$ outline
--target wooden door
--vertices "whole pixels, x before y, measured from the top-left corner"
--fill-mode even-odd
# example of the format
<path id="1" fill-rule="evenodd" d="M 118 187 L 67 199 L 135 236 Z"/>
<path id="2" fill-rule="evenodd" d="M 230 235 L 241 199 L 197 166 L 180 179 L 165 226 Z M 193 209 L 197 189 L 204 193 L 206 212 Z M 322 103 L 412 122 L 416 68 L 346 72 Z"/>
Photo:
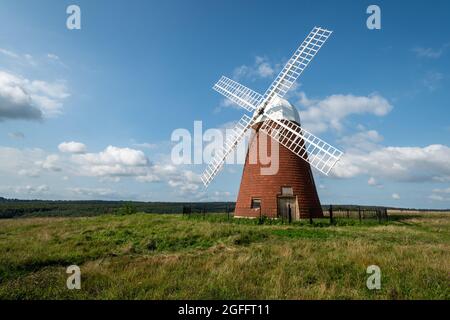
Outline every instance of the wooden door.
<path id="1" fill-rule="evenodd" d="M 278 217 L 283 219 L 287 221 L 289 220 L 289 206 L 291 209 L 291 219 L 294 220 L 298 220 L 297 213 L 297 207 L 296 198 L 294 197 L 279 197 L 278 200 Z"/>

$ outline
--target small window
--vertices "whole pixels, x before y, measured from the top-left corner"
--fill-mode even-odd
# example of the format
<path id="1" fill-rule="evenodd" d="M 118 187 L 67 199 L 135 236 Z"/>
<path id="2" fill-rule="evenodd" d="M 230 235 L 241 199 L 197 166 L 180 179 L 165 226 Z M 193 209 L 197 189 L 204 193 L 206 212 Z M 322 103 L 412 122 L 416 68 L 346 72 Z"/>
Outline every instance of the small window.
<path id="1" fill-rule="evenodd" d="M 291 187 L 282 187 L 282 195 L 288 196 L 292 196 L 293 194 L 293 188 Z"/>
<path id="2" fill-rule="evenodd" d="M 252 209 L 257 209 L 261 208 L 261 199 L 254 199 L 256 198 L 252 199 L 251 206 Z"/>

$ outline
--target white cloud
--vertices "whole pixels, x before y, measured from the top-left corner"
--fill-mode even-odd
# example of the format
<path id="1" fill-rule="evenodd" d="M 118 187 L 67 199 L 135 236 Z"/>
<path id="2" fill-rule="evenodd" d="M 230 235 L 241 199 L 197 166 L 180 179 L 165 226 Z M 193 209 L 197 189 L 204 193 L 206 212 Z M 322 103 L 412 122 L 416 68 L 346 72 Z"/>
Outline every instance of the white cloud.
<path id="1" fill-rule="evenodd" d="M 59 60 L 59 56 L 56 55 L 51 53 L 48 53 L 47 56 L 49 59 L 54 60 Z"/>
<path id="2" fill-rule="evenodd" d="M 392 105 L 383 97 L 377 94 L 372 94 L 368 96 L 356 96 L 349 94 L 345 95 L 339 94 L 332 95 L 320 100 L 309 99 L 303 91 L 299 93 L 299 103 L 307 109 L 300 111 L 300 118 L 304 127 L 309 130 L 317 133 L 325 131 L 331 128 L 337 130 L 342 130 L 343 126 L 343 120 L 347 117 L 354 114 L 372 114 L 378 116 L 384 116 L 392 110 Z"/>
<path id="3" fill-rule="evenodd" d="M 38 94 L 42 94 L 50 98 L 61 100 L 66 98 L 70 96 L 68 92 L 64 81 L 62 81 L 51 83 L 45 81 L 39 80 L 33 80 L 28 87 L 30 92 Z"/>
<path id="4" fill-rule="evenodd" d="M 22 172 L 22 175 L 26 174 L 26 172 L 20 170 L 26 170 L 29 172 L 34 172 L 38 175 L 42 168 L 34 162 L 40 161 L 44 161 L 47 155 L 42 149 L 34 148 L 36 149 L 19 149 L 7 147 L 0 147 L 0 176 L 5 177 L 5 176 Z"/>
<path id="5" fill-rule="evenodd" d="M 213 195 L 216 196 L 223 197 L 221 196 L 227 197 L 231 196 L 231 192 L 227 191 L 215 191 L 214 190 Z"/>
<path id="6" fill-rule="evenodd" d="M 12 139 L 24 139 L 25 137 L 24 133 L 20 132 L 11 132 L 7 134 L 9 135 L 8 136 Z"/>
<path id="7" fill-rule="evenodd" d="M 33 177 L 39 177 L 40 175 L 40 171 L 36 168 L 32 168 L 34 169 L 20 169 L 18 172 L 18 174 L 22 176 Z"/>
<path id="8" fill-rule="evenodd" d="M 52 53 L 48 53 L 46 56 L 47 60 L 50 62 L 63 67 L 66 69 L 70 69 L 69 68 L 61 59 L 58 55 Z"/>
<path id="9" fill-rule="evenodd" d="M 38 64 L 35 58 L 30 54 L 19 54 L 10 50 L 2 48 L 0 48 L 0 54 L 2 54 L 7 57 L 11 59 L 20 65 L 29 65 L 33 67 L 37 66 Z"/>
<path id="10" fill-rule="evenodd" d="M 17 59 L 21 57 L 17 54 L 11 51 L 6 49 L 0 48 L 0 53 L 10 58 Z"/>
<path id="11" fill-rule="evenodd" d="M 55 63 L 66 68 L 67 67 L 61 60 L 59 56 L 53 53 L 48 53 L 42 56 L 34 56 L 30 54 L 23 54 L 12 51 L 4 48 L 0 48 L 0 54 L 10 59 L 10 61 L 17 65 L 22 67 L 25 66 L 38 67 L 43 65 L 42 62 L 47 62 L 47 61 Z M 44 59 L 41 58 L 46 58 Z"/>
<path id="12" fill-rule="evenodd" d="M 152 168 L 156 174 L 163 178 L 168 182 L 169 186 L 173 188 L 177 191 L 182 194 L 190 193 L 194 193 L 198 191 L 200 186 L 202 183 L 199 175 L 189 170 L 180 170 L 177 166 L 167 165 L 162 166 L 160 165 L 156 165 Z"/>
<path id="13" fill-rule="evenodd" d="M 425 58 L 436 59 L 441 57 L 444 51 L 445 46 L 442 48 L 436 49 L 432 48 L 418 47 L 413 48 L 412 50 L 416 55 L 417 57 L 421 58 Z"/>
<path id="14" fill-rule="evenodd" d="M 277 68 L 279 68 L 279 65 L 274 65 L 265 57 L 256 56 L 255 59 L 254 64 L 249 66 L 245 65 L 241 65 L 241 66 L 234 69 L 233 74 L 233 78 L 237 80 L 244 79 L 249 79 L 253 81 L 258 79 L 262 79 L 274 77 Z"/>
<path id="15" fill-rule="evenodd" d="M 97 153 L 73 154 L 50 154 L 40 149 L 20 149 L 4 147 L 0 147 L 0 176 L 16 182 L 19 176 L 22 180 L 32 178 L 36 179 L 45 178 L 46 182 L 51 181 L 51 175 L 58 173 L 58 181 L 68 181 L 70 176 L 79 176 L 96 177 L 101 182 L 116 182 L 123 178 L 132 178 L 141 183 L 164 183 L 171 187 L 174 193 L 183 195 L 190 194 L 196 194 L 202 184 L 199 175 L 180 166 L 162 163 L 152 164 L 142 151 L 129 148 L 122 148 L 109 146 L 102 151 Z M 35 189 L 24 187 L 13 191 L 17 193 L 23 191 L 23 195 L 29 194 Z M 83 193 L 87 195 L 90 191 L 93 195 L 95 190 L 86 189 L 73 189 L 72 193 Z"/>
<path id="16" fill-rule="evenodd" d="M 58 175 L 67 170 L 69 165 L 67 159 L 61 159 L 57 154 L 49 154 L 43 150 L 38 148 L 30 149 L 20 149 L 0 146 L 0 184 L 11 184 L 15 184 L 16 182 L 31 179 L 47 183 L 52 180 L 52 176 Z"/>
<path id="17" fill-rule="evenodd" d="M 441 195 L 436 194 L 432 194 L 427 197 L 431 200 L 438 201 L 450 201 L 450 197 L 445 197 Z"/>
<path id="18" fill-rule="evenodd" d="M 163 181 L 167 182 L 170 187 L 177 188 L 181 193 L 197 191 L 201 182 L 199 176 L 193 172 L 170 164 L 152 164 L 142 151 L 128 148 L 120 148 L 112 146 L 108 146 L 105 150 L 99 153 L 91 153 L 80 155 L 75 155 L 71 158 L 80 166 L 80 174 L 105 178 L 129 177 L 133 177 L 139 182 L 158 182 Z"/>
<path id="19" fill-rule="evenodd" d="M 199 186 L 198 184 L 188 183 L 184 183 L 183 181 L 179 180 L 169 180 L 168 183 L 170 187 L 177 189 L 181 191 L 181 193 L 189 193 L 194 192 L 198 190 Z"/>
<path id="20" fill-rule="evenodd" d="M 148 164 L 148 159 L 142 151 L 129 148 L 122 148 L 109 145 L 103 152 L 97 153 L 89 153 L 84 155 L 80 155 L 79 158 L 84 160 L 93 165 L 113 165 L 117 164 L 129 166 L 142 166 Z"/>
<path id="21" fill-rule="evenodd" d="M 255 61 L 257 68 L 257 74 L 262 78 L 273 77 L 275 72 L 273 67 L 271 65 L 266 58 L 260 57 L 256 57 L 256 61 Z"/>
<path id="22" fill-rule="evenodd" d="M 82 173 L 85 175 L 102 177 L 109 176 L 139 176 L 148 174 L 149 160 L 142 151 L 129 148 L 121 148 L 112 146 L 108 146 L 105 150 L 98 153 L 90 153 L 78 155 L 73 155 L 73 160 L 81 166 Z"/>
<path id="23" fill-rule="evenodd" d="M 37 196 L 45 194 L 50 190 L 49 186 L 42 184 L 44 185 L 34 186 L 29 185 L 16 187 L 13 188 L 15 193 L 20 194 L 35 195 Z"/>
<path id="24" fill-rule="evenodd" d="M 437 188 L 432 190 L 432 193 L 428 198 L 435 201 L 449 201 L 450 203 L 450 187 L 446 187 L 448 188 L 441 188 L 443 189 Z"/>
<path id="25" fill-rule="evenodd" d="M 383 185 L 377 181 L 374 177 L 370 177 L 368 180 L 368 185 L 373 187 L 380 188 L 380 189 L 383 188 Z"/>
<path id="26" fill-rule="evenodd" d="M 7 119 L 38 119 L 42 117 L 42 110 L 37 106 L 35 101 L 32 99 L 25 86 L 24 80 L 11 74 L 0 71 L 0 120 Z"/>
<path id="27" fill-rule="evenodd" d="M 161 181 L 161 179 L 158 175 L 154 174 L 153 174 L 149 172 L 144 175 L 141 175 L 136 177 L 136 181 L 141 182 L 149 183 L 150 182 L 157 182 Z"/>
<path id="28" fill-rule="evenodd" d="M 450 181 L 450 149 L 448 146 L 436 144 L 423 147 L 378 147 L 371 151 L 356 152 L 354 151 L 346 153 L 333 169 L 332 173 L 335 177 L 346 178 L 354 177 L 360 175 L 367 175 L 379 177 L 394 181 L 405 181 L 414 182 L 433 181 L 437 182 Z"/>
<path id="29" fill-rule="evenodd" d="M 174 188 L 177 193 L 183 194 L 190 193 L 194 193 L 199 190 L 199 188 L 202 183 L 199 175 L 190 170 L 187 170 L 180 167 L 169 164 L 156 164 L 151 166 L 149 170 L 150 174 L 149 181 L 166 181 L 170 187 Z M 137 177 L 138 181 L 146 182 L 146 176 Z M 156 178 L 158 180 L 152 180 Z"/>
<path id="30" fill-rule="evenodd" d="M 154 144 L 145 142 L 143 143 L 134 143 L 133 146 L 138 148 L 153 149 L 157 147 L 157 144 Z"/>
<path id="31" fill-rule="evenodd" d="M 399 200 L 400 199 L 400 195 L 396 193 L 394 193 L 393 192 L 392 197 L 394 200 Z"/>
<path id="32" fill-rule="evenodd" d="M 228 191 L 210 191 L 200 190 L 202 191 L 197 190 L 197 191 L 191 194 L 191 195 L 195 201 L 209 201 L 207 202 L 216 201 L 220 202 L 225 201 L 233 201 L 236 199 L 236 195 L 235 195 Z"/>
<path id="33" fill-rule="evenodd" d="M 347 152 L 353 150 L 358 150 L 362 151 L 364 150 L 369 151 L 375 149 L 378 145 L 384 138 L 375 130 L 364 130 L 352 135 L 343 137 L 338 140 L 339 144 L 340 144 L 346 147 Z"/>
<path id="34" fill-rule="evenodd" d="M 91 198 L 115 198 L 119 196 L 119 194 L 115 191 L 111 189 L 107 188 L 84 188 L 77 187 L 73 188 L 67 188 L 68 191 L 73 194 L 84 197 L 87 196 Z"/>
<path id="35" fill-rule="evenodd" d="M 450 187 L 442 189 L 437 188 L 432 190 L 434 191 L 432 192 L 437 193 L 450 194 Z"/>
<path id="36" fill-rule="evenodd" d="M 40 119 L 44 117 L 49 117 L 57 115 L 61 113 L 63 100 L 70 96 L 63 81 L 51 83 L 40 80 L 36 80 L 32 81 L 28 79 L 4 71 L 0 71 L 0 120 L 9 119 Z"/>
<path id="37" fill-rule="evenodd" d="M 434 71 L 431 71 L 427 72 L 423 80 L 423 85 L 430 91 L 434 91 L 438 89 L 442 80 L 444 79 L 444 75 L 442 73 Z"/>
<path id="38" fill-rule="evenodd" d="M 34 162 L 43 169 L 51 171 L 61 171 L 62 169 L 59 164 L 60 160 L 59 156 L 54 154 L 50 154 L 43 160 L 38 161 Z"/>
<path id="39" fill-rule="evenodd" d="M 24 54 L 23 57 L 26 62 L 30 65 L 33 66 L 37 66 L 37 63 L 34 57 L 30 54 Z"/>
<path id="40" fill-rule="evenodd" d="M 69 142 L 63 142 L 58 145 L 58 149 L 62 152 L 68 153 L 72 153 L 79 154 L 86 153 L 87 149 L 85 144 L 79 142 L 71 141 Z"/>
<path id="41" fill-rule="evenodd" d="M 215 113 L 220 112 L 223 108 L 227 108 L 229 107 L 240 110 L 243 110 L 242 107 L 230 100 L 226 98 L 225 98 L 223 99 L 222 99 L 218 107 L 217 106 L 214 110 Z"/>

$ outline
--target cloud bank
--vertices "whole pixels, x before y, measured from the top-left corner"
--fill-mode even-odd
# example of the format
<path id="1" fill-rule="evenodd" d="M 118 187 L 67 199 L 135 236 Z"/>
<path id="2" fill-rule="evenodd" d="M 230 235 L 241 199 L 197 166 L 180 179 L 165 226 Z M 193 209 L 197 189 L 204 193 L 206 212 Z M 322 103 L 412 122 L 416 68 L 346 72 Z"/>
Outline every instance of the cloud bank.
<path id="1" fill-rule="evenodd" d="M 62 81 L 52 83 L 40 80 L 32 80 L 4 71 L 0 71 L 0 120 L 24 119 L 25 120 L 38 120 L 47 117 L 52 117 L 60 114 L 62 110 L 63 101 L 70 96 L 64 82 Z"/>

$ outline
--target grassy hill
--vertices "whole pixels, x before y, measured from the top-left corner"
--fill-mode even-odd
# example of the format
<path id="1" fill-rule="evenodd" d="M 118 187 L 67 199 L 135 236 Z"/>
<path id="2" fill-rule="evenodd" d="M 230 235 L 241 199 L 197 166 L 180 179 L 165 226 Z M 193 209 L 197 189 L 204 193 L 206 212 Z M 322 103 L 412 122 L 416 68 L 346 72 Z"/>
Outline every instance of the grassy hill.
<path id="1" fill-rule="evenodd" d="M 190 217 L 158 214 L 109 215 L 75 218 L 32 218 L 0 220 L 0 299 L 75 299 L 264 299 L 450 299 L 449 283 L 450 257 L 450 215 L 443 213 L 397 215 L 390 213 L 390 222 L 362 221 L 344 220 L 330 226 L 327 220 L 316 220 L 314 226 L 304 222 L 288 225 L 278 223 L 259 225 L 257 220 L 232 219 L 228 221 L 224 215 Z M 379 265 L 382 273 L 382 290 L 369 291 L 366 287 L 366 267 L 372 264 Z M 82 290 L 67 290 L 66 285 L 66 268 L 73 263 L 81 267 Z"/>

